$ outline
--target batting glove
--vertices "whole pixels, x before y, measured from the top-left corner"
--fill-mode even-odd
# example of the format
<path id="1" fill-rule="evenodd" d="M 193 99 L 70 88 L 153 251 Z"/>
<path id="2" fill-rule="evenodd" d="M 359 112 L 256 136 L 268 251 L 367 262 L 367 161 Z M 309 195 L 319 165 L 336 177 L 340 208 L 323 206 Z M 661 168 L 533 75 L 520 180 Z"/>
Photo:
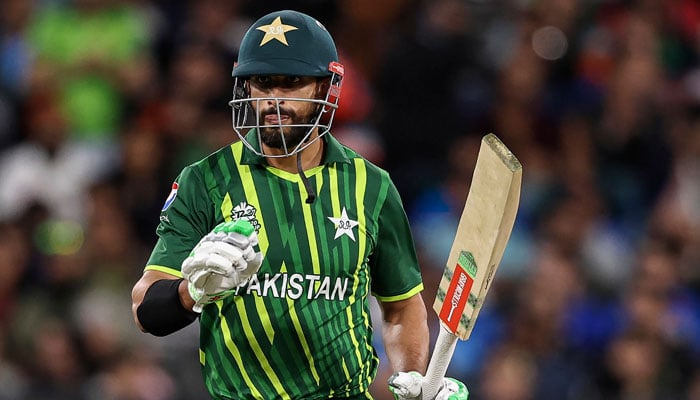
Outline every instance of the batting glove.
<path id="1" fill-rule="evenodd" d="M 392 375 L 388 381 L 389 389 L 393 393 L 396 400 L 468 400 L 469 392 L 465 384 L 453 378 L 443 378 L 443 382 L 437 394 L 434 399 L 423 399 L 422 392 L 423 376 L 414 370 L 409 372 L 399 372 Z"/>
<path id="2" fill-rule="evenodd" d="M 263 258 L 261 253 L 255 251 L 253 247 L 258 244 L 256 232 L 252 225 L 247 220 L 238 220 L 234 222 L 227 222 L 219 224 L 208 234 L 202 238 L 182 264 L 181 269 L 183 276 L 188 282 L 188 291 L 195 303 L 193 310 L 198 313 L 202 311 L 203 306 L 225 298 L 234 293 L 236 287 L 245 282 L 260 268 Z"/>

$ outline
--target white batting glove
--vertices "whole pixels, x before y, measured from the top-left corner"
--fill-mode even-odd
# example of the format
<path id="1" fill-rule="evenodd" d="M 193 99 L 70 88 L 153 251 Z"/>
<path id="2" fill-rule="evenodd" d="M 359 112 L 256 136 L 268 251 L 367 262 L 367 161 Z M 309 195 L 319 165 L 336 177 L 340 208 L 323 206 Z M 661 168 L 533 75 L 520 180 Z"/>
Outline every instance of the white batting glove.
<path id="1" fill-rule="evenodd" d="M 257 236 L 252 225 L 247 220 L 239 220 L 219 224 L 208 234 L 202 238 L 182 264 L 181 269 L 183 276 L 188 282 L 188 291 L 195 303 L 193 311 L 200 313 L 204 305 L 209 304 L 227 297 L 235 292 L 235 288 L 246 281 L 259 270 L 263 258 L 262 254 L 254 250 L 253 246 L 258 245 Z"/>
<path id="2" fill-rule="evenodd" d="M 388 380 L 389 390 L 393 393 L 396 400 L 468 400 L 469 392 L 465 384 L 453 378 L 443 378 L 443 382 L 437 394 L 434 399 L 424 399 L 422 395 L 423 376 L 414 370 L 409 372 L 399 372 L 392 375 Z"/>

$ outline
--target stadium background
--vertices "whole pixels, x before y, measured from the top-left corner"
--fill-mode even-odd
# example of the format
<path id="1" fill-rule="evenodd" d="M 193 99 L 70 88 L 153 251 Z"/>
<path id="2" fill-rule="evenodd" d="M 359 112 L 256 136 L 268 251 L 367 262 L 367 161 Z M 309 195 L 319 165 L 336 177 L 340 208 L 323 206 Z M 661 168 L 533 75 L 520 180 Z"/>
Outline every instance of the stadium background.
<path id="1" fill-rule="evenodd" d="M 489 299 L 470 341 L 458 346 L 449 374 L 465 381 L 476 399 L 700 399 L 700 3 L 694 0 L 301 0 L 295 1 L 3 0 L 0 4 L 0 400 L 156 400 L 205 398 L 197 363 L 197 329 L 193 326 L 163 340 L 138 333 L 130 317 L 130 288 L 140 274 L 154 237 L 159 211 L 178 169 L 234 139 L 227 103 L 232 85 L 230 73 L 240 38 L 251 22 L 274 9 L 293 8 L 319 18 L 333 35 L 348 70 L 335 135 L 391 173 L 405 200 L 426 280 L 425 302 L 431 304 L 466 192 L 480 136 L 491 131 L 499 135 L 521 159 L 525 169 L 521 208 L 513 235 Z M 384 386 L 389 372 L 385 358 L 373 390 L 379 400 L 389 398 Z"/>

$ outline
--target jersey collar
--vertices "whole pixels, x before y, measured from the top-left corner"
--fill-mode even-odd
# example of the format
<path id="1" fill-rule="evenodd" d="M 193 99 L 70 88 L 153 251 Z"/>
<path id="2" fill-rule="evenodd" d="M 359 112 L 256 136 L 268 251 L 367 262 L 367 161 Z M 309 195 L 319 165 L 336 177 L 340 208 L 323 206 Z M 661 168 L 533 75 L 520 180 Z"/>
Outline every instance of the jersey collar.
<path id="1" fill-rule="evenodd" d="M 338 162 L 343 163 L 350 163 L 350 160 L 343 145 L 329 133 L 327 133 L 320 138 L 325 141 L 326 148 L 325 146 L 323 164 L 326 165 Z M 245 146 L 243 146 L 243 151 L 241 159 L 241 164 L 246 165 L 260 165 L 267 166 L 268 164 L 264 157 L 257 155 Z M 246 136 L 246 140 L 258 151 L 260 150 L 260 146 L 255 129 L 251 130 Z"/>

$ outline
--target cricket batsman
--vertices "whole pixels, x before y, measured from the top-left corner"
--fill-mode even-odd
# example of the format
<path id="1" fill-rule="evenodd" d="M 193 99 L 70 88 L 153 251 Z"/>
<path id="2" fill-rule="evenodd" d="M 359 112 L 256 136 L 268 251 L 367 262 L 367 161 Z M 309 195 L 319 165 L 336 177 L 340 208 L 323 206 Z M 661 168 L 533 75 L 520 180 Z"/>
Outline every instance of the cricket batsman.
<path id="1" fill-rule="evenodd" d="M 233 69 L 233 126 L 239 140 L 184 168 L 174 182 L 160 214 L 158 240 L 132 293 L 134 319 L 141 330 L 157 336 L 166 336 L 198 320 L 200 328 L 200 361 L 205 385 L 213 399 L 372 399 L 368 389 L 380 362 L 372 345 L 373 329 L 369 313 L 368 296 L 375 295 L 382 307 L 384 323 L 380 330 L 391 367 L 396 373 L 388 384 L 397 399 L 408 399 L 426 370 L 429 342 L 426 308 L 420 294 L 423 286 L 409 225 L 398 193 L 388 174 L 336 140 L 330 133 L 341 90 L 343 72 L 332 37 L 320 22 L 305 14 L 287 10 L 268 14 L 254 23 L 242 39 L 238 60 Z M 467 399 L 468 391 L 462 383 L 445 377 L 438 399 Z"/>

